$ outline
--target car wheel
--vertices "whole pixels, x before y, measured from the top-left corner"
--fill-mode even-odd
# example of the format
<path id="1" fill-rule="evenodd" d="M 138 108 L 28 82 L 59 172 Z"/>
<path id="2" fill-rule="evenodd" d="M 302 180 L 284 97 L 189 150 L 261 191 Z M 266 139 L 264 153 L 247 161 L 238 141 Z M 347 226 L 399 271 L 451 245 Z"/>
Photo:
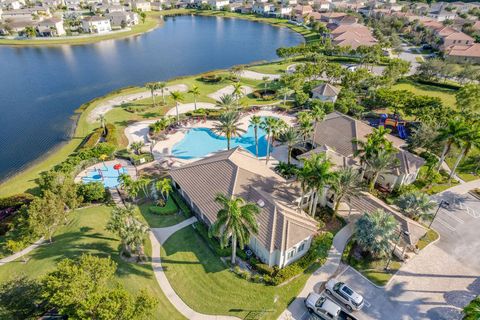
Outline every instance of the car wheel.
<path id="1" fill-rule="evenodd" d="M 309 313 L 313 313 L 313 309 L 311 308 L 307 308 L 307 309 Z"/>
<path id="2" fill-rule="evenodd" d="M 351 312 L 353 311 L 353 308 L 348 304 L 345 305 L 348 311 Z"/>
<path id="3" fill-rule="evenodd" d="M 330 295 L 332 295 L 332 292 L 328 289 L 326 289 L 326 293 Z"/>

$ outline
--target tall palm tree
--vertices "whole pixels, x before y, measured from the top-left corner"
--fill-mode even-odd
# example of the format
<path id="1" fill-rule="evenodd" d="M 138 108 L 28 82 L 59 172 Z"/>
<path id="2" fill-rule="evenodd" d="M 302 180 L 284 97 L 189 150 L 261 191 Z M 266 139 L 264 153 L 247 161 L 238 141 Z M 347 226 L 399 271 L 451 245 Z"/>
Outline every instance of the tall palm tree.
<path id="1" fill-rule="evenodd" d="M 138 155 L 139 155 L 141 150 L 145 144 L 141 141 L 136 141 L 131 143 L 130 148 Z"/>
<path id="2" fill-rule="evenodd" d="M 432 201 L 428 195 L 419 191 L 413 191 L 401 195 L 400 197 L 396 199 L 396 204 L 400 209 L 402 213 L 415 220 L 417 220 L 422 217 L 430 215 L 432 210 L 437 205 Z"/>
<path id="3" fill-rule="evenodd" d="M 299 132 L 300 132 L 304 142 L 306 141 L 308 137 L 310 137 L 314 130 L 314 127 L 312 122 L 308 120 L 303 120 L 305 121 L 299 121 Z"/>
<path id="4" fill-rule="evenodd" d="M 361 175 L 359 171 L 351 167 L 347 167 L 338 171 L 334 174 L 330 185 L 335 194 L 333 218 L 336 218 L 341 201 L 345 198 L 349 201 L 360 193 L 362 189 L 361 182 Z"/>
<path id="5" fill-rule="evenodd" d="M 132 201 L 137 197 L 139 191 L 139 185 L 135 183 L 135 182 L 131 177 L 130 175 L 126 174 L 121 174 L 118 179 L 120 183 L 121 188 L 126 191 L 126 192 Z"/>
<path id="6" fill-rule="evenodd" d="M 187 92 L 193 95 L 194 101 L 194 110 L 197 110 L 197 96 L 200 95 L 200 90 L 198 86 L 194 85 L 193 85 L 189 91 Z"/>
<path id="7" fill-rule="evenodd" d="M 289 88 L 285 86 L 283 87 L 281 87 L 277 92 L 278 95 L 282 97 L 283 103 L 284 108 L 286 105 L 286 101 L 288 96 L 294 93 L 294 91 Z"/>
<path id="8" fill-rule="evenodd" d="M 161 91 L 162 99 L 164 106 L 166 103 L 165 96 L 165 92 L 167 85 L 165 82 L 158 82 L 158 90 L 160 90 Z"/>
<path id="9" fill-rule="evenodd" d="M 219 118 L 218 122 L 214 124 L 213 129 L 216 133 L 222 134 L 226 136 L 227 142 L 227 148 L 229 151 L 230 147 L 231 138 L 237 136 L 241 135 L 241 134 L 246 132 L 245 130 L 240 128 L 239 118 L 240 116 L 238 112 L 234 111 L 229 111 L 222 114 Z"/>
<path id="10" fill-rule="evenodd" d="M 309 210 L 309 214 L 313 216 L 315 215 L 317 205 L 319 200 L 321 196 L 323 196 L 324 189 L 331 181 L 333 177 L 333 173 L 331 170 L 331 164 L 323 153 L 318 154 L 314 154 L 309 158 L 304 161 L 304 166 L 307 166 L 310 174 L 307 181 L 311 189 L 311 196 Z"/>
<path id="11" fill-rule="evenodd" d="M 179 111 L 178 106 L 179 108 L 179 103 L 183 101 L 184 99 L 184 98 L 183 94 L 179 91 L 172 91 L 170 94 L 171 97 L 175 104 L 176 110 L 176 119 L 178 123 L 179 121 Z"/>
<path id="12" fill-rule="evenodd" d="M 145 197 L 149 197 L 148 186 L 150 185 L 151 181 L 151 179 L 144 177 L 140 177 L 134 182 L 139 190 L 142 190 Z"/>
<path id="13" fill-rule="evenodd" d="M 152 101 L 154 107 L 156 106 L 155 91 L 155 90 L 159 89 L 159 83 L 157 82 L 149 82 L 145 84 L 145 88 L 149 89 L 151 93 Z"/>
<path id="14" fill-rule="evenodd" d="M 304 203 L 305 196 L 309 188 L 309 183 L 311 174 L 311 170 L 310 166 L 306 165 L 305 165 L 300 168 L 299 169 L 296 174 L 297 179 L 300 183 L 301 189 L 301 195 L 298 206 L 300 212 L 302 208 Z"/>
<path id="15" fill-rule="evenodd" d="M 439 132 L 435 140 L 439 142 L 444 142 L 444 148 L 441 155 L 437 168 L 437 172 L 440 170 L 441 166 L 444 161 L 446 156 L 450 150 L 453 145 L 460 145 L 462 138 L 467 134 L 469 130 L 465 123 L 460 120 L 456 119 L 448 122 L 447 126 L 439 128 Z"/>
<path id="16" fill-rule="evenodd" d="M 218 194 L 214 200 L 223 207 L 217 212 L 217 219 L 210 229 L 210 234 L 219 237 L 221 246 L 224 247 L 228 244 L 229 239 L 231 238 L 232 248 L 231 263 L 235 265 L 236 259 L 236 253 L 237 241 L 242 250 L 246 244 L 249 243 L 250 235 L 258 233 L 258 224 L 255 217 L 260 213 L 261 210 L 256 203 L 248 203 L 242 198 L 230 198 L 222 194 Z"/>
<path id="17" fill-rule="evenodd" d="M 105 116 L 104 114 L 100 114 L 97 119 L 99 121 L 103 131 L 102 130 L 104 137 L 106 134 L 106 121 Z"/>
<path id="18" fill-rule="evenodd" d="M 259 157 L 258 138 L 258 130 L 262 122 L 262 120 L 260 116 L 253 115 L 250 119 L 249 122 L 249 126 L 254 128 L 254 135 L 256 151 L 256 155 L 257 159 Z"/>
<path id="19" fill-rule="evenodd" d="M 173 189 L 172 188 L 171 179 L 165 178 L 161 180 L 158 180 L 156 183 L 156 187 L 158 191 L 159 189 L 160 194 L 161 194 L 165 201 L 168 201 L 169 194 L 171 193 Z"/>
<path id="20" fill-rule="evenodd" d="M 316 129 L 318 122 L 323 121 L 324 117 L 325 119 L 325 114 L 324 109 L 320 106 L 318 105 L 314 105 L 311 110 L 311 115 L 313 122 L 313 128 L 312 137 L 311 139 L 313 143 L 316 132 Z"/>
<path id="21" fill-rule="evenodd" d="M 285 130 L 282 131 L 279 136 L 279 141 L 287 146 L 287 163 L 291 165 L 291 153 L 293 148 L 300 140 L 300 134 L 298 130 L 292 127 L 290 127 Z"/>
<path id="22" fill-rule="evenodd" d="M 312 122 L 313 120 L 312 116 L 310 111 L 301 111 L 297 113 L 297 118 L 299 123 L 304 122 Z"/>
<path id="23" fill-rule="evenodd" d="M 462 159 L 467 157 L 467 156 L 474 146 L 475 147 L 480 148 L 480 126 L 476 126 L 471 129 L 467 132 L 461 137 L 460 137 L 462 149 L 456 161 L 452 170 L 451 171 L 449 179 L 452 179 Z"/>
<path id="24" fill-rule="evenodd" d="M 268 76 L 264 76 L 263 78 L 262 76 L 262 79 L 264 83 L 264 93 L 265 95 L 268 87 L 268 86 L 270 78 Z"/>
<path id="25" fill-rule="evenodd" d="M 227 94 L 225 94 L 221 96 L 217 102 L 217 107 L 222 109 L 226 111 L 233 111 L 235 106 L 235 99 L 233 95 Z"/>
<path id="26" fill-rule="evenodd" d="M 244 93 L 242 89 L 242 84 L 239 82 L 233 84 L 233 90 L 231 95 L 235 98 L 237 109 L 239 106 L 240 100 Z"/>
<path id="27" fill-rule="evenodd" d="M 266 131 L 267 146 L 266 163 L 267 164 L 268 164 L 270 156 L 271 151 L 271 147 L 270 144 L 273 144 L 274 135 L 278 132 L 279 124 L 278 118 L 272 117 L 265 117 L 260 126 L 262 129 Z"/>
<path id="28" fill-rule="evenodd" d="M 379 175 L 393 168 L 397 165 L 399 160 L 396 157 L 396 153 L 388 150 L 382 149 L 376 153 L 370 158 L 366 160 L 367 170 L 370 173 L 369 190 L 371 193 L 373 191 L 377 180 Z"/>

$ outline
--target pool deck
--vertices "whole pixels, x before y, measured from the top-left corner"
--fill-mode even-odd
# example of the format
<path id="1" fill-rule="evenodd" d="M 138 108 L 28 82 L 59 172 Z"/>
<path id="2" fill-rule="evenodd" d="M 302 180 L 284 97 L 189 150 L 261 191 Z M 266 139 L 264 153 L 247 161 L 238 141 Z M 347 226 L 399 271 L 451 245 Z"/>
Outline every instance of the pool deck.
<path id="1" fill-rule="evenodd" d="M 135 180 L 137 176 L 135 167 L 129 161 L 122 159 L 114 159 L 116 160 L 105 161 L 105 165 L 108 166 L 112 166 L 116 164 L 120 163 L 128 175 L 129 174 Z M 82 178 L 86 177 L 88 176 L 88 172 L 95 168 L 103 167 L 104 166 L 103 162 L 100 162 L 88 167 L 82 171 L 75 177 L 74 182 L 78 183 L 82 182 Z"/>
<path id="2" fill-rule="evenodd" d="M 187 125 L 180 128 L 174 133 L 169 135 L 166 140 L 158 141 L 153 148 L 153 154 L 155 159 L 161 163 L 166 163 L 168 167 L 178 167 L 197 160 L 200 158 L 188 159 L 181 159 L 172 155 L 172 150 L 174 146 L 184 138 L 187 131 L 193 128 L 212 128 L 216 121 L 210 120 L 205 121 L 200 121 L 193 123 L 191 122 Z M 240 120 L 240 127 L 246 131 L 248 128 L 250 118 L 254 115 L 265 117 L 276 117 L 285 121 L 288 125 L 293 126 L 296 120 L 294 116 L 287 114 L 277 112 L 267 109 L 263 109 L 253 113 L 244 115 Z M 148 125 L 154 121 L 141 121 L 133 124 L 125 129 L 125 133 L 129 137 L 129 141 L 147 141 L 146 135 L 148 134 Z M 279 161 L 286 161 L 286 149 L 283 145 L 273 148 L 271 165 L 275 165 Z"/>

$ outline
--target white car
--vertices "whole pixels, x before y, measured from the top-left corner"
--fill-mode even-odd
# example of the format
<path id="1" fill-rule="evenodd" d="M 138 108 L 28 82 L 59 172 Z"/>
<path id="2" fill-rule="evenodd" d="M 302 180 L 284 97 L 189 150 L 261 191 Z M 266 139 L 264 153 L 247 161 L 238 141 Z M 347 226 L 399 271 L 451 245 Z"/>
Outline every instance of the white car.
<path id="1" fill-rule="evenodd" d="M 310 313 L 314 313 L 322 318 L 322 319 L 333 320 L 339 319 L 340 311 L 341 313 L 341 308 L 334 302 L 323 295 L 312 292 L 308 296 L 305 301 L 305 305 Z"/>
<path id="2" fill-rule="evenodd" d="M 326 288 L 325 290 L 327 294 L 331 295 L 341 301 L 350 312 L 354 310 L 361 310 L 364 305 L 364 298 L 359 294 L 342 282 L 337 281 L 334 279 L 330 279 L 326 284 Z"/>

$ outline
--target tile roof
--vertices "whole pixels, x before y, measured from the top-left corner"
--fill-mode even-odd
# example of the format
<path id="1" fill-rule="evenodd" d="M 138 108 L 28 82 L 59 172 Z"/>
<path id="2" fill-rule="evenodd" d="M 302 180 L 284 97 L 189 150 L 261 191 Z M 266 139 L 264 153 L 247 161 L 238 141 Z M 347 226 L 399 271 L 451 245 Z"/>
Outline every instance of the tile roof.
<path id="1" fill-rule="evenodd" d="M 466 57 L 480 57 L 480 44 L 478 43 L 473 43 L 475 44 L 464 46 L 451 46 L 446 49 L 446 51 L 447 55 L 451 56 Z"/>
<path id="2" fill-rule="evenodd" d="M 323 96 L 333 97 L 338 95 L 340 91 L 340 89 L 327 83 L 324 83 L 312 89 L 312 93 L 314 93 Z"/>

